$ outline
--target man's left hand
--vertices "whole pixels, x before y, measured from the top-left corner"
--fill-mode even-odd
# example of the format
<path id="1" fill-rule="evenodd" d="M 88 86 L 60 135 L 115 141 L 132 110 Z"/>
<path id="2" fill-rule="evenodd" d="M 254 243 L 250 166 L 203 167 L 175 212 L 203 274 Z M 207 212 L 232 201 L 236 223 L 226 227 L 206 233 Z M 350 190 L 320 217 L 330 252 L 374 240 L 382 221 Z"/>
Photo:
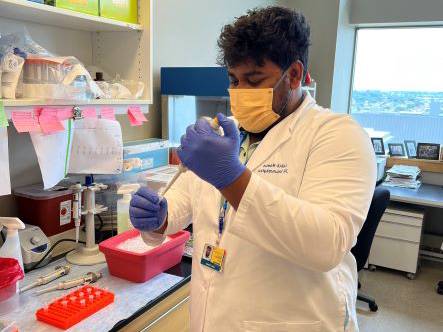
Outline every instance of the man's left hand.
<path id="1" fill-rule="evenodd" d="M 225 136 L 221 136 L 214 132 L 207 120 L 203 119 L 199 119 L 195 124 L 188 127 L 185 134 L 181 139 L 181 145 L 177 151 L 179 157 L 184 166 L 185 166 L 201 178 L 214 186 L 218 189 L 222 189 L 228 186 L 232 183 L 244 172 L 246 168 L 239 160 L 240 136 L 235 122 L 229 119 L 220 112 L 217 116 L 220 125 L 223 129 Z"/>

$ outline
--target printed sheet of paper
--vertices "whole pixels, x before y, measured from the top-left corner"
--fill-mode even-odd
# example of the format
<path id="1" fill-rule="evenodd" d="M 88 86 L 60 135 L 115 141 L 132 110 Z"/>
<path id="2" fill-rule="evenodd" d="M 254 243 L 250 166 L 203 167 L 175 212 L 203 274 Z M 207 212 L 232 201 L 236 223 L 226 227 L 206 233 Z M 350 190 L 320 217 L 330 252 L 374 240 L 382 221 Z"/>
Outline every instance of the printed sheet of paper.
<path id="1" fill-rule="evenodd" d="M 75 126 L 69 166 L 69 173 L 78 174 L 116 174 L 121 173 L 123 165 L 123 146 L 121 126 L 119 122 L 105 119 L 93 119 L 88 118 L 75 121 Z"/>
<path id="2" fill-rule="evenodd" d="M 32 133 L 30 134 L 33 145 L 36 152 L 44 184 L 45 189 L 51 188 L 59 183 L 66 176 L 69 163 L 69 153 L 72 143 L 72 120 L 67 120 L 62 123 L 66 129 L 49 135 L 42 133 Z"/>
<path id="3" fill-rule="evenodd" d="M 9 163 L 8 146 L 8 142 L 7 127 L 0 127 L 0 196 L 4 195 L 8 195 L 11 193 L 10 176 Z"/>

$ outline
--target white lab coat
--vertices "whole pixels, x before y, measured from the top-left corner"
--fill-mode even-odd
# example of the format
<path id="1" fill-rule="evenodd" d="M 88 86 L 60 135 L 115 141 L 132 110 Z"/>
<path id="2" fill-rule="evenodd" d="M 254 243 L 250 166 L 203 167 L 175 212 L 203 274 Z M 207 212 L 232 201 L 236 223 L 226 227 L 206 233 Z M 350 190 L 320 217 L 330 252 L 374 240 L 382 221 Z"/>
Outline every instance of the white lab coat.
<path id="1" fill-rule="evenodd" d="M 367 214 L 374 188 L 376 175 L 376 161 L 370 139 L 361 127 L 348 116 L 333 113 L 320 107 L 308 94 L 298 110 L 271 129 L 246 165 L 253 173 L 237 211 L 232 208 L 228 211 L 225 229 L 220 246 L 227 251 L 223 273 L 219 273 L 199 264 L 205 243 L 215 244 L 218 234 L 218 218 L 221 196 L 219 191 L 190 172 L 185 173 L 166 195 L 169 208 L 167 234 L 172 234 L 188 226 L 192 219 L 194 234 L 194 251 L 191 287 L 191 331 L 225 332 L 248 331 L 303 331 L 358 331 L 355 307 L 357 288 L 356 262 L 350 251 L 354 244 Z"/>

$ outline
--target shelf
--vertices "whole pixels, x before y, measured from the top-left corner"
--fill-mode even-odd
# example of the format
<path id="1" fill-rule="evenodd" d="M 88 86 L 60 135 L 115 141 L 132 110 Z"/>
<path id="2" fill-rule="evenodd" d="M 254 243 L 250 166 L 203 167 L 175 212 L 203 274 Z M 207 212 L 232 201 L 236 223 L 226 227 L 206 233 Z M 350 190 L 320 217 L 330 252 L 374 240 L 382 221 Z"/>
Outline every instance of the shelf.
<path id="1" fill-rule="evenodd" d="M 397 164 L 400 165 L 404 165 L 415 166 L 419 167 L 422 171 L 438 173 L 443 173 L 443 161 L 434 160 L 414 159 L 403 158 L 393 157 L 389 157 L 387 160 L 387 167 L 389 168 Z"/>
<path id="2" fill-rule="evenodd" d="M 23 21 L 28 21 L 41 24 L 88 31 L 139 31 L 143 30 L 142 25 L 128 23 L 106 18 L 85 14 L 51 6 L 36 3 L 24 0 L 0 0 L 0 16 L 9 19 L 13 19 Z"/>
<path id="3" fill-rule="evenodd" d="M 101 99 L 86 101 L 71 101 L 57 100 L 49 101 L 33 99 L 16 99 L 14 100 L 2 99 L 4 107 L 22 107 L 45 106 L 65 106 L 98 105 L 148 105 L 152 103 L 150 100 L 142 99 Z"/>

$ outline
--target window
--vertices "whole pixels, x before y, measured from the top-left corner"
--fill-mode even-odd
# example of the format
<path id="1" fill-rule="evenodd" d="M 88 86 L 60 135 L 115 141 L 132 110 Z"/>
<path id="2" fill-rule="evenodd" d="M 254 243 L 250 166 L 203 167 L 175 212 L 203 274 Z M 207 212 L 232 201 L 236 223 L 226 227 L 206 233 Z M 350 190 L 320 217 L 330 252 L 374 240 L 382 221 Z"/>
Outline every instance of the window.
<path id="1" fill-rule="evenodd" d="M 374 137 L 383 137 L 386 143 L 402 143 L 406 140 L 413 140 L 417 142 L 436 143 L 443 144 L 443 42 L 443 27 L 406 28 L 364 28 L 358 29 L 356 47 L 352 94 L 350 104 L 350 113 L 362 126 L 377 133 L 370 133 Z"/>

